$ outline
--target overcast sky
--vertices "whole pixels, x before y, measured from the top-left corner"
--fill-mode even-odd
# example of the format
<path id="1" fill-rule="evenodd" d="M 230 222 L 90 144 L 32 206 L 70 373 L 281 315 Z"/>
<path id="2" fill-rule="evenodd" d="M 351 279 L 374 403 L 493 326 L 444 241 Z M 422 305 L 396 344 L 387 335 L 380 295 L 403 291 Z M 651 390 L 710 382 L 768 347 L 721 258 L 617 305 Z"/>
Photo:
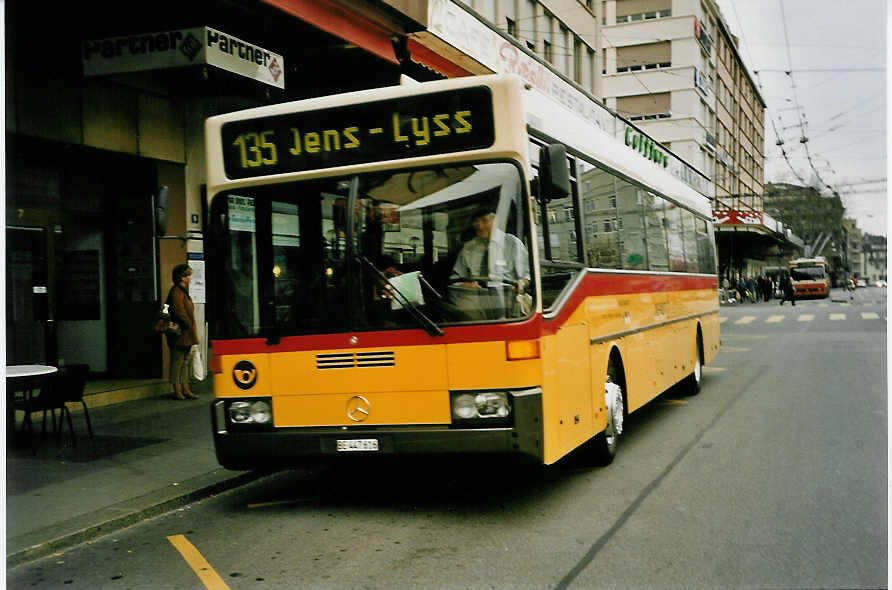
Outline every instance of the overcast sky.
<path id="1" fill-rule="evenodd" d="M 861 230 L 873 234 L 887 235 L 886 87 L 887 33 L 888 29 L 887 0 L 717 0 L 726 22 L 739 39 L 739 52 L 755 80 L 766 103 L 765 124 L 765 181 L 800 183 L 799 177 L 811 186 L 817 176 L 841 194 L 849 216 L 856 219 Z M 783 146 L 776 146 L 775 128 L 784 141 Z M 800 140 L 803 136 L 809 139 L 804 145 Z"/>

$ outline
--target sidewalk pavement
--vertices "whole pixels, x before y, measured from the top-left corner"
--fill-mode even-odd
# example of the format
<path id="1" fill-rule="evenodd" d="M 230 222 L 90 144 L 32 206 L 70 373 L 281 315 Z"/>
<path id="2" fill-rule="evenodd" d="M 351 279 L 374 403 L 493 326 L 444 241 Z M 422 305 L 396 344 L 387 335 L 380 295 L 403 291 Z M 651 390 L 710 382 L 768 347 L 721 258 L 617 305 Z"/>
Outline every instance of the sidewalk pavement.
<path id="1" fill-rule="evenodd" d="M 171 394 L 89 409 L 95 438 L 89 439 L 83 412 L 73 412 L 76 447 L 64 422 L 61 444 L 52 434 L 51 421 L 47 419 L 47 436 L 34 455 L 30 447 L 6 447 L 6 541 L 7 569 L 132 525 L 140 521 L 256 479 L 261 473 L 229 471 L 220 467 L 216 460 L 211 429 L 210 405 L 213 398 L 211 379 L 207 378 L 193 389 L 201 399 L 180 401 Z M 33 416 L 36 437 L 40 437 L 41 413 Z"/>

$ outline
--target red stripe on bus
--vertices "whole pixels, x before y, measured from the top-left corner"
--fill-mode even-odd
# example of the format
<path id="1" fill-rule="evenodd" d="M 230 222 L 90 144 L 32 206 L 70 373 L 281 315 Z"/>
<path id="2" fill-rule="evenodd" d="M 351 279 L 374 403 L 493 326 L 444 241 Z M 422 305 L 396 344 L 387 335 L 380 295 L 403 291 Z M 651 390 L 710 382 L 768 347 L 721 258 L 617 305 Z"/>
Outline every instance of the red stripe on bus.
<path id="1" fill-rule="evenodd" d="M 266 345 L 264 338 L 251 338 L 232 340 L 216 340 L 212 342 L 214 355 L 267 353 L 296 351 L 391 347 L 395 345 L 404 346 L 449 344 L 463 342 L 503 340 L 521 340 L 538 338 L 542 333 L 542 323 L 541 316 L 535 316 L 525 321 L 514 323 L 443 327 L 444 336 L 431 336 L 421 329 L 357 332 L 283 337 L 277 345 Z M 356 339 L 355 343 L 351 342 L 352 337 Z"/>
<path id="2" fill-rule="evenodd" d="M 710 289 L 717 290 L 719 280 L 714 276 L 645 275 L 618 273 L 588 273 L 555 317 L 545 320 L 539 314 L 523 322 L 443 327 L 444 336 L 432 336 L 420 329 L 356 332 L 283 337 L 277 345 L 266 345 L 266 338 L 254 338 L 214 340 L 212 346 L 214 355 L 247 354 L 318 350 L 391 347 L 397 344 L 401 346 L 448 344 L 466 342 L 533 339 L 556 332 L 588 296 L 626 295 Z"/>
<path id="3" fill-rule="evenodd" d="M 551 334 L 564 324 L 569 316 L 581 305 L 585 298 L 592 296 L 619 295 L 631 295 L 645 293 L 661 293 L 708 289 L 718 290 L 718 278 L 714 276 L 664 275 L 634 274 L 599 272 L 586 274 L 578 288 L 573 292 L 557 314 L 546 323 L 544 333 Z"/>

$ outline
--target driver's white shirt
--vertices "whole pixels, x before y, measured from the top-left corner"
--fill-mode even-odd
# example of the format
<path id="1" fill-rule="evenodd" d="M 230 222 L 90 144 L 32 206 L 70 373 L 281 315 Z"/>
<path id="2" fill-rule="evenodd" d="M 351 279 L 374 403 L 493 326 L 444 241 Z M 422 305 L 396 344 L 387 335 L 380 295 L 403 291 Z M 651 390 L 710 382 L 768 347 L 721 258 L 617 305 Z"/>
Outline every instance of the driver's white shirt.
<path id="1" fill-rule="evenodd" d="M 529 269 L 528 252 L 522 241 L 515 236 L 494 228 L 489 241 L 477 236 L 465 243 L 453 267 L 450 279 L 462 279 L 477 280 L 480 276 L 480 269 L 484 253 L 489 247 L 488 266 L 488 279 L 487 286 L 498 286 L 504 282 L 515 282 L 521 278 L 529 280 L 530 276 Z"/>

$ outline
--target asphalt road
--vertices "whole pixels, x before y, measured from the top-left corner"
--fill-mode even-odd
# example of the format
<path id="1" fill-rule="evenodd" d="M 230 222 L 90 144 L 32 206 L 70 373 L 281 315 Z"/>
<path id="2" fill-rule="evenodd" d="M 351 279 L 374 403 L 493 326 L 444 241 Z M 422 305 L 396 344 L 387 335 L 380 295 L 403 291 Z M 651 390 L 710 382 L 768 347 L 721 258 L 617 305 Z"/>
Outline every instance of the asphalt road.
<path id="1" fill-rule="evenodd" d="M 885 289 L 867 288 L 852 295 L 834 292 L 832 299 L 780 306 L 775 303 L 722 307 L 722 352 L 705 371 L 702 393 L 686 399 L 671 390 L 629 418 L 617 459 L 607 468 L 593 468 L 576 455 L 548 469 L 419 466 L 381 469 L 329 469 L 283 472 L 7 573 L 9 588 L 419 588 L 874 588 L 887 586 L 887 352 Z"/>

